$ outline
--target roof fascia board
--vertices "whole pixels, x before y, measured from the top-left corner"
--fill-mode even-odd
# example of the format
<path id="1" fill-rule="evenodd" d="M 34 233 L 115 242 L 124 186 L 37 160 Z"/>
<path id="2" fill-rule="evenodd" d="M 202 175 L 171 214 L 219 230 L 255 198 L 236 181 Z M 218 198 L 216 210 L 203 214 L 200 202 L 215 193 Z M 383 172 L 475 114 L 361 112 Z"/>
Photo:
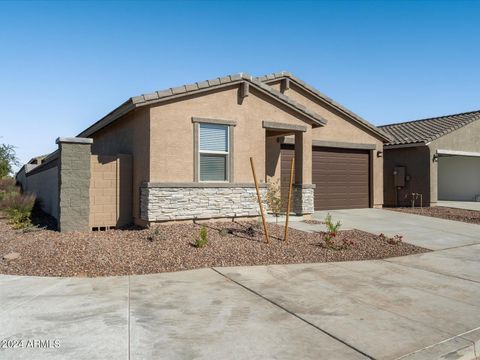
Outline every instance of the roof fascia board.
<path id="1" fill-rule="evenodd" d="M 251 80 L 243 78 L 238 80 L 237 80 L 226 83 L 213 86 L 206 88 L 191 91 L 183 93 L 176 94 L 166 97 L 158 99 L 149 100 L 142 102 L 134 104 L 138 107 L 142 106 L 146 106 L 167 101 L 175 100 L 182 97 L 190 95 L 195 95 L 215 90 L 229 87 L 233 87 L 242 83 L 246 82 L 252 87 L 266 95 L 276 100 L 291 109 L 298 113 L 307 118 L 312 122 L 319 125 L 325 125 L 328 121 L 320 116 L 316 115 L 322 120 L 319 120 L 298 108 L 290 104 L 279 96 L 276 96 L 270 92 L 257 85 L 254 81 L 249 81 Z"/>
<path id="2" fill-rule="evenodd" d="M 395 149 L 404 148 L 419 147 L 428 145 L 430 143 L 420 142 L 416 142 L 418 143 L 413 143 L 399 144 L 387 145 L 389 144 L 384 145 L 384 149 Z"/>
<path id="3" fill-rule="evenodd" d="M 140 101 L 135 101 L 136 98 L 132 98 L 110 113 L 76 136 L 81 137 L 87 137 L 91 135 L 115 121 L 115 120 L 136 108 L 174 100 L 183 97 L 191 95 L 196 95 L 211 91 L 228 87 L 233 87 L 245 82 L 260 92 L 274 99 L 280 103 L 286 106 L 290 109 L 300 114 L 314 124 L 324 126 L 327 122 L 327 120 L 317 114 L 317 119 L 301 109 L 294 106 L 287 101 L 260 86 L 247 78 L 240 78 L 240 79 L 221 84 L 186 92 L 171 95 L 156 99 Z"/>

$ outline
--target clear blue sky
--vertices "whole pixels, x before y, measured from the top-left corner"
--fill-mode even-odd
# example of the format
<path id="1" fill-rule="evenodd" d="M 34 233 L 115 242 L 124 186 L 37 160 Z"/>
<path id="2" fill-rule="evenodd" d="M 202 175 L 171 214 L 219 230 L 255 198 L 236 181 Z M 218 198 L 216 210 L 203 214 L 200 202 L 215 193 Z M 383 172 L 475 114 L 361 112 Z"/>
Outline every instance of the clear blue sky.
<path id="1" fill-rule="evenodd" d="M 86 1 L 80 2 L 0 2 L 0 142 L 16 145 L 20 160 L 26 161 L 33 156 L 55 150 L 55 137 L 75 135 L 130 97 L 143 93 L 233 73 L 244 72 L 256 75 L 285 70 L 293 73 L 376 125 L 480 109 L 480 2 L 389 1 L 273 2 L 242 1 L 196 2 L 102 2 Z"/>

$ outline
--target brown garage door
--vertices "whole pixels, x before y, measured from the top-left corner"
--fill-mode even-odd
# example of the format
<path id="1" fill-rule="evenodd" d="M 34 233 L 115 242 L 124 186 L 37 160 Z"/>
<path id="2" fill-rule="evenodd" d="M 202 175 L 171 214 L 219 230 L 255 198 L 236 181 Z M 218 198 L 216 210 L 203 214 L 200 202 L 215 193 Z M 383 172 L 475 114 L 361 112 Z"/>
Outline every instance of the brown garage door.
<path id="1" fill-rule="evenodd" d="M 316 210 L 344 209 L 353 208 L 364 208 L 369 207 L 369 151 L 361 150 L 345 149 L 314 147 L 312 155 L 312 182 L 316 185 L 314 206 Z M 282 149 L 282 174 L 281 178 L 282 186 L 282 195 L 286 193 L 286 189 L 288 189 L 288 176 L 290 160 L 294 153 L 293 148 Z"/>

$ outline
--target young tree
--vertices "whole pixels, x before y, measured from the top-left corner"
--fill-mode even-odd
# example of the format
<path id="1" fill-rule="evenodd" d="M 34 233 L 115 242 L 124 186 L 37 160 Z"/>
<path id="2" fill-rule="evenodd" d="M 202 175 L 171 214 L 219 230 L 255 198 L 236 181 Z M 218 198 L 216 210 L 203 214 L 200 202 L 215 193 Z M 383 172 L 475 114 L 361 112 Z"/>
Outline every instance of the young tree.
<path id="1" fill-rule="evenodd" d="M 276 219 L 276 224 L 278 224 L 278 217 L 283 213 L 284 202 L 281 196 L 281 188 L 278 180 L 276 181 L 269 181 L 267 184 L 267 190 L 266 201 L 269 211 L 275 215 Z"/>
<path id="2" fill-rule="evenodd" d="M 13 173 L 13 166 L 19 165 L 19 162 L 15 152 L 15 147 L 11 145 L 7 144 L 0 144 L 0 179 L 5 177 Z"/>

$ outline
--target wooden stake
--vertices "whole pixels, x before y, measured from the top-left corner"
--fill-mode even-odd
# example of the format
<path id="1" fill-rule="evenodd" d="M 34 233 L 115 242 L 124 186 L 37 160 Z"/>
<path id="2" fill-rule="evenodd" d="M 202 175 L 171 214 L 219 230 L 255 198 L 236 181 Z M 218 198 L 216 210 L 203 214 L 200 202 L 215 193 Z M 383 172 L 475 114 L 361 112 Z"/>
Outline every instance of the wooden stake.
<path id="1" fill-rule="evenodd" d="M 294 158 L 292 158 L 291 165 L 290 177 L 289 188 L 288 199 L 287 206 L 286 219 L 284 237 L 284 241 L 288 241 L 288 229 L 289 217 L 291 206 L 291 200 L 292 190 L 294 171 Z"/>
<path id="2" fill-rule="evenodd" d="M 264 213 L 262 203 L 262 201 L 258 185 L 255 169 L 252 156 L 251 158 L 250 156 L 250 160 L 254 181 L 260 210 L 262 218 L 263 225 L 266 241 L 268 243 L 270 243 L 269 237 L 268 230 Z"/>

